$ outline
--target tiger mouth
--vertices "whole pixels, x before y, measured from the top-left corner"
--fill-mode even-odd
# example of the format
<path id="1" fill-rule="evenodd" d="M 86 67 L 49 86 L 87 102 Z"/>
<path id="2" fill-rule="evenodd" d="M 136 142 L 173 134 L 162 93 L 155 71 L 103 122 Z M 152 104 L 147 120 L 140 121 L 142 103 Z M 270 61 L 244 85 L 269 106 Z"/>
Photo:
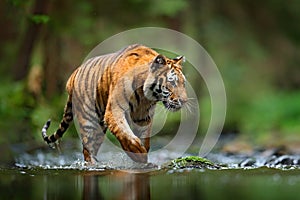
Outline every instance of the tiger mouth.
<path id="1" fill-rule="evenodd" d="M 163 104 L 166 109 L 172 112 L 175 112 L 181 109 L 182 105 L 180 103 L 169 101 L 165 100 L 167 101 L 162 101 Z"/>

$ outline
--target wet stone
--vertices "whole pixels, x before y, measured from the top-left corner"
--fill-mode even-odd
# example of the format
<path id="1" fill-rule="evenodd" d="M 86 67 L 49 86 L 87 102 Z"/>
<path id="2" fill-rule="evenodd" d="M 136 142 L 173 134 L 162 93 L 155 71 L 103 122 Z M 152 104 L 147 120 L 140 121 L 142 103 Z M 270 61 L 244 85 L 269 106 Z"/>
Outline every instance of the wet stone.
<path id="1" fill-rule="evenodd" d="M 253 158 L 247 158 L 247 159 L 243 161 L 240 163 L 239 164 L 240 167 L 254 167 L 256 163 L 256 160 Z"/>
<path id="2" fill-rule="evenodd" d="M 228 168 L 247 168 L 247 169 L 263 167 L 282 169 L 298 168 L 300 169 L 300 155 L 288 154 L 281 155 L 282 151 L 278 152 L 273 149 L 270 150 L 268 150 L 254 151 L 252 155 L 238 154 L 230 154 L 230 155 L 222 153 L 214 154 L 209 154 L 208 157 L 211 160 L 221 166 L 224 164 L 226 164 Z"/>
<path id="3" fill-rule="evenodd" d="M 263 165 L 267 166 L 272 164 L 273 166 L 277 158 L 274 154 L 273 156 L 269 157 L 266 158 L 264 164 Z"/>
<path id="4" fill-rule="evenodd" d="M 270 167 L 279 168 L 287 166 L 299 166 L 299 158 L 295 157 L 297 156 L 289 155 L 284 155 L 274 158 L 268 160 L 265 164 L 265 165 Z"/>
<path id="5" fill-rule="evenodd" d="M 290 165 L 293 165 L 294 163 L 294 161 L 293 163 L 294 159 L 288 156 L 283 156 L 279 157 L 276 161 L 278 161 L 274 164 Z"/>

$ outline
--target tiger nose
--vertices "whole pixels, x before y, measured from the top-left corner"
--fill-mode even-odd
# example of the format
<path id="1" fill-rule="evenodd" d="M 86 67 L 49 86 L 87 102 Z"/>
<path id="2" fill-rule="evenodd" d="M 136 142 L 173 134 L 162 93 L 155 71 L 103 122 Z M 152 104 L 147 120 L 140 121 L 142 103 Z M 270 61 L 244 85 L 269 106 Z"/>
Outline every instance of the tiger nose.
<path id="1" fill-rule="evenodd" d="M 185 104 L 187 101 L 187 99 L 183 98 L 171 98 L 171 99 L 173 102 L 178 104 L 181 105 Z"/>
<path id="2" fill-rule="evenodd" d="M 182 105 L 186 103 L 188 100 L 186 93 L 184 93 L 180 95 L 179 101 Z"/>
<path id="3" fill-rule="evenodd" d="M 186 103 L 187 102 L 187 98 L 181 98 L 179 99 L 178 100 L 181 105 L 182 105 Z"/>

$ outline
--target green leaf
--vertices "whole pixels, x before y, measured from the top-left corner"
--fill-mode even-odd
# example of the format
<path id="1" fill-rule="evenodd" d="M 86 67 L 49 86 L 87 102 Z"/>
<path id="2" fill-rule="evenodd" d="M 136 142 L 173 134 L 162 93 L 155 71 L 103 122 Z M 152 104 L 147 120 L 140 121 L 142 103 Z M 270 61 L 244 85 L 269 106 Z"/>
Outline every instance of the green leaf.
<path id="1" fill-rule="evenodd" d="M 50 18 L 48 15 L 38 14 L 34 14 L 36 15 L 32 15 L 30 18 L 30 20 L 36 24 L 45 24 L 49 22 Z"/>

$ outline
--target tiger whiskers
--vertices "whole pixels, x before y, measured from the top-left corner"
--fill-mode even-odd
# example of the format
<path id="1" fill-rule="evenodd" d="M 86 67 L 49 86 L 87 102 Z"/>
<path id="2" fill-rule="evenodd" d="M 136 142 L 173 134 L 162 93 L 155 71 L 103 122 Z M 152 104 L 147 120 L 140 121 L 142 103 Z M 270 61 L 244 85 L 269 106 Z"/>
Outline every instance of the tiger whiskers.
<path id="1" fill-rule="evenodd" d="M 198 102 L 196 98 L 188 98 L 188 100 L 185 104 L 184 103 L 182 108 L 187 110 L 189 114 L 190 113 L 193 113 L 194 108 L 198 107 Z"/>

